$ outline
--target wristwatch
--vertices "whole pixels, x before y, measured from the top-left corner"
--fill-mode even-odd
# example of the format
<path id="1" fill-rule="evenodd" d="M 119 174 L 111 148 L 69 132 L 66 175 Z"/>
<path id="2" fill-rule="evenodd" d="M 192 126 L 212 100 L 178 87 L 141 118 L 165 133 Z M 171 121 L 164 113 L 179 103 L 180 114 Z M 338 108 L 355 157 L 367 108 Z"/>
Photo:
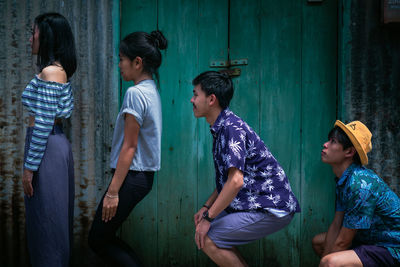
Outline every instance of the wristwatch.
<path id="1" fill-rule="evenodd" d="M 214 218 L 210 218 L 208 212 L 208 210 L 207 210 L 203 213 L 202 218 L 203 218 L 209 222 L 211 222 L 215 219 Z"/>

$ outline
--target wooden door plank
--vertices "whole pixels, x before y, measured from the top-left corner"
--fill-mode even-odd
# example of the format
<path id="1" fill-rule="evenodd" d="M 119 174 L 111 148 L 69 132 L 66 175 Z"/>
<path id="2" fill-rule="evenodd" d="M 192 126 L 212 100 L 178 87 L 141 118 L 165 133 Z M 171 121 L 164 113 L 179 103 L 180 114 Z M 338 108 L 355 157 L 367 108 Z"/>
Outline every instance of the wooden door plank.
<path id="1" fill-rule="evenodd" d="M 229 108 L 248 123 L 250 127 L 258 133 L 260 129 L 259 125 L 260 119 L 260 72 L 259 70 L 261 63 L 259 52 L 261 48 L 260 45 L 260 34 L 261 30 L 258 12 L 261 4 L 261 0 L 248 1 L 244 4 L 242 0 L 230 0 L 230 12 L 229 51 L 231 60 L 246 58 L 249 65 L 234 67 L 233 68 L 241 68 L 241 75 L 233 79 L 235 90 L 233 99 Z M 260 240 L 247 245 L 239 247 L 239 249 L 249 266 L 259 266 Z"/>
<path id="2" fill-rule="evenodd" d="M 320 161 L 320 152 L 323 144 L 327 139 L 327 134 L 333 126 L 336 116 L 337 46 L 337 0 L 326 0 L 319 4 L 308 4 L 303 1 L 303 17 L 302 30 L 303 34 L 302 45 L 302 148 L 302 205 L 303 209 L 301 223 L 302 234 L 300 242 L 301 266 L 316 266 L 319 260 L 312 251 L 311 244 L 312 237 L 319 232 L 326 231 L 334 214 L 335 187 L 333 174 L 329 166 Z"/>
<path id="3" fill-rule="evenodd" d="M 211 61 L 225 61 L 228 57 L 228 0 L 199 0 L 198 55 L 197 59 L 198 63 L 198 74 L 204 71 L 211 70 L 219 70 L 219 68 L 210 68 Z M 196 120 L 197 150 L 197 186 L 198 196 L 195 211 L 201 208 L 216 187 L 215 178 L 215 172 L 212 154 L 212 137 L 209 125 L 204 118 Z M 198 250 L 197 266 L 214 266 L 213 262 L 202 252 Z M 195 229 L 193 227 L 193 237 Z"/>
<path id="4" fill-rule="evenodd" d="M 121 0 L 121 19 L 120 36 L 121 40 L 130 33 L 137 31 L 141 31 L 150 32 L 157 29 L 157 0 Z M 133 85 L 132 82 L 126 82 L 121 79 L 121 85 L 120 103 L 122 103 L 126 90 L 128 87 Z"/>
<path id="5" fill-rule="evenodd" d="M 261 88 L 260 97 L 261 101 L 260 130 L 262 138 L 284 169 L 291 184 L 291 188 L 301 204 L 300 192 L 301 178 L 300 164 L 301 160 L 301 133 L 300 129 L 301 121 L 301 11 L 300 1 L 288 0 L 281 1 L 263 1 L 258 14 L 261 26 L 260 37 L 261 43 L 259 53 L 261 61 L 260 67 L 261 81 L 260 79 Z M 260 266 L 299 266 L 299 256 L 298 244 L 300 232 L 300 215 L 296 214 L 290 225 L 278 232 L 263 239 L 261 243 Z"/>
<path id="6" fill-rule="evenodd" d="M 154 256 L 154 252 L 157 251 L 158 244 L 157 231 L 157 190 L 158 176 L 156 173 L 152 190 L 135 208 L 121 228 L 120 236 L 132 247 L 145 266 L 158 266 L 158 258 Z M 121 5 L 121 39 L 131 32 L 140 31 L 150 32 L 157 29 L 157 0 L 138 0 L 132 1 L 126 0 L 122 0 Z M 121 92 L 121 102 L 128 87 L 134 84 L 131 82 L 126 82 L 122 81 Z M 165 66 L 163 62 L 161 69 Z"/>
<path id="7" fill-rule="evenodd" d="M 193 215 L 197 206 L 197 144 L 196 121 L 193 116 L 190 101 L 192 94 L 192 88 L 191 81 L 198 71 L 198 31 L 199 23 L 198 19 L 199 13 L 197 1 L 183 0 L 159 0 L 159 27 L 169 41 L 169 46 L 166 51 L 163 63 L 165 67 L 160 72 L 161 93 L 163 108 L 162 166 L 159 174 L 158 187 L 158 248 L 159 266 L 196 266 L 197 250 L 194 243 Z"/>
<path id="8" fill-rule="evenodd" d="M 260 44 L 260 34 L 261 28 L 257 14 L 260 7 L 260 0 L 246 2 L 246 4 L 239 0 L 230 0 L 230 52 L 230 60 L 246 58 L 248 61 L 248 65 L 235 67 L 230 68 L 241 68 L 241 75 L 233 79 L 235 90 L 231 105 L 231 109 L 235 112 L 243 119 L 257 132 L 259 131 L 260 83 L 260 75 L 259 68 L 261 61 L 258 53 L 261 49 Z"/>

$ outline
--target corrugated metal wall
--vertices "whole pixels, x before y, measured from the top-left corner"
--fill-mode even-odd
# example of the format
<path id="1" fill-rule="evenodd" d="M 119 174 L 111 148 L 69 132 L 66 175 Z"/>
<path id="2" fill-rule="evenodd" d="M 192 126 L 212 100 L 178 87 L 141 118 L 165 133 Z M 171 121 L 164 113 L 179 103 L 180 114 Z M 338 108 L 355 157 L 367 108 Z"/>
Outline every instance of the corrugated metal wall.
<path id="1" fill-rule="evenodd" d="M 400 192 L 400 100 L 400 23 L 390 25 L 381 23 L 380 1 L 374 0 L 359 1 L 355 0 L 351 1 L 343 0 L 343 27 L 342 50 L 343 54 L 342 75 L 342 117 L 345 121 L 360 120 L 366 123 L 373 135 L 373 149 L 369 154 L 370 162 L 368 166 L 377 172 L 394 190 L 399 196 Z"/>
<path id="2" fill-rule="evenodd" d="M 109 177 L 108 162 L 113 126 L 118 106 L 118 76 L 116 47 L 119 40 L 119 1 L 107 0 L 102 1 L 92 0 L 88 1 L 74 0 L 63 1 L 48 0 L 0 0 L 0 161 L 0 266 L 27 266 L 27 255 L 25 245 L 25 225 L 23 194 L 21 182 L 23 151 L 27 115 L 20 102 L 20 96 L 25 86 L 34 75 L 36 58 L 32 56 L 29 42 L 30 34 L 29 30 L 35 17 L 41 13 L 52 11 L 59 12 L 68 18 L 73 30 L 77 47 L 78 61 L 78 68 L 72 80 L 75 99 L 75 108 L 69 125 L 66 126 L 66 132 L 72 144 L 75 164 L 75 185 L 76 190 L 75 203 L 74 238 L 74 266 L 85 266 L 94 261 L 87 248 L 87 233 L 100 193 Z"/>

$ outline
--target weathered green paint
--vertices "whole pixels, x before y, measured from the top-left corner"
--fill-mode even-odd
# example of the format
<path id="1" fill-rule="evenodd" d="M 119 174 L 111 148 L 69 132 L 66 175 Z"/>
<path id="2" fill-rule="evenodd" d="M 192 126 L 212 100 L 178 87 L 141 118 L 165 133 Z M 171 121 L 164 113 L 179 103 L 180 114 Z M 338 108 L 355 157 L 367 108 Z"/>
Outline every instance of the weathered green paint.
<path id="1" fill-rule="evenodd" d="M 301 46 L 301 11 L 301 1 L 283 1 L 269 2 L 261 1 L 260 5 L 260 48 L 260 85 L 260 132 L 261 136 L 276 158 L 280 161 L 288 176 L 293 190 L 301 203 L 300 187 L 301 177 L 300 171 L 301 157 L 301 135 L 300 131 L 301 125 Z M 300 217 L 298 213 L 289 226 L 277 233 L 261 241 L 260 264 L 257 266 L 299 266 L 299 255 L 298 242 L 301 232 L 299 226 Z"/>
<path id="2" fill-rule="evenodd" d="M 197 26 L 198 6 L 189 0 L 181 1 L 159 1 L 159 26 L 170 42 L 163 63 L 163 67 L 160 71 L 161 78 L 160 82 L 163 107 L 162 169 L 159 173 L 158 192 L 158 246 L 159 266 L 194 266 L 196 261 L 196 250 L 193 241 L 193 229 L 192 216 L 196 204 L 197 194 L 197 179 L 196 174 L 197 168 L 196 141 L 196 123 L 190 111 L 191 79 L 199 69 L 196 63 L 198 47 Z"/>
<path id="3" fill-rule="evenodd" d="M 300 201 L 303 212 L 297 215 L 291 224 L 283 230 L 260 241 L 239 248 L 250 266 L 316 266 L 318 259 L 312 252 L 310 243 L 313 235 L 327 229 L 333 214 L 334 187 L 330 169 L 319 161 L 321 146 L 336 116 L 336 86 L 337 2 L 332 0 L 316 4 L 296 0 L 274 1 L 255 0 L 244 3 L 240 0 L 172 1 L 168 0 L 138 1 L 121 1 L 121 34 L 139 30 L 151 31 L 157 27 L 162 30 L 169 42 L 160 71 L 160 91 L 163 107 L 162 169 L 158 174 L 151 193 L 136 209 L 120 233 L 133 246 L 148 266 L 209 266 L 213 263 L 195 248 L 193 215 L 202 205 L 214 188 L 214 172 L 211 153 L 212 140 L 208 125 L 204 119 L 197 120 L 193 117 L 190 102 L 192 91 L 191 81 L 198 73 L 210 69 L 210 63 L 245 58 L 248 65 L 234 66 L 241 69 L 241 76 L 234 78 L 235 94 L 230 107 L 254 128 L 283 166 L 289 177 L 293 189 Z"/>
<path id="4" fill-rule="evenodd" d="M 156 174 L 152 190 L 145 200 L 138 204 L 129 218 L 122 228 L 120 234 L 133 248 L 142 259 L 146 266 L 158 266 L 158 259 L 157 255 L 158 247 L 157 229 L 159 224 L 157 210 L 158 176 Z M 134 31 L 140 31 L 151 32 L 157 28 L 157 0 L 142 0 L 138 1 L 122 1 L 120 6 L 121 10 L 121 40 L 128 34 Z M 121 81 L 121 89 L 120 104 L 128 87 L 134 83 Z"/>
<path id="5" fill-rule="evenodd" d="M 301 198 L 303 211 L 301 215 L 300 233 L 301 233 L 299 242 L 300 246 L 301 266 L 316 266 L 317 262 L 310 245 L 311 238 L 318 232 L 326 231 L 334 215 L 334 176 L 329 166 L 320 162 L 320 152 L 323 144 L 327 139 L 328 130 L 332 129 L 336 113 L 337 45 L 337 1 L 325 1 L 321 4 L 309 5 L 304 3 L 302 21 L 302 120 L 301 174 Z"/>
<path id="6" fill-rule="evenodd" d="M 208 70 L 211 61 L 228 61 L 228 0 L 220 1 L 208 0 L 206 1 L 199 1 L 199 14 L 197 19 L 198 23 L 198 56 L 196 60 L 198 65 L 197 71 L 196 75 L 203 71 Z M 203 205 L 215 188 L 215 173 L 211 154 L 212 144 L 212 137 L 210 133 L 209 127 L 204 118 L 196 120 L 197 146 L 196 157 L 197 155 L 197 175 L 196 179 L 197 185 L 197 200 L 192 214 L 188 214 L 188 218 L 190 222 L 189 226 L 192 230 L 192 245 L 194 238 L 194 225 L 192 221 L 193 215 Z M 213 266 L 212 261 L 203 253 L 196 249 L 198 257 L 197 262 L 197 266 Z M 191 113 L 192 106 L 189 102 L 186 112 Z M 187 90 L 192 94 L 190 85 Z M 189 99 L 185 100 L 187 104 Z M 193 79 L 195 76 L 189 78 Z"/>
<path id="7" fill-rule="evenodd" d="M 260 1 L 248 1 L 244 6 L 242 1 L 231 0 L 230 3 L 230 38 L 229 43 L 230 59 L 233 60 L 243 58 L 248 58 L 248 65 L 241 67 L 242 71 L 241 75 L 234 79 L 234 83 L 235 91 L 233 99 L 231 103 L 231 109 L 245 120 L 256 132 L 260 133 L 260 103 L 262 102 L 260 98 L 260 78 L 261 74 L 259 70 L 261 65 L 262 60 L 260 56 L 261 46 L 260 40 L 262 39 L 261 33 L 260 12 Z M 243 246 L 240 250 L 249 266 L 258 266 L 260 251 L 260 241 Z"/>

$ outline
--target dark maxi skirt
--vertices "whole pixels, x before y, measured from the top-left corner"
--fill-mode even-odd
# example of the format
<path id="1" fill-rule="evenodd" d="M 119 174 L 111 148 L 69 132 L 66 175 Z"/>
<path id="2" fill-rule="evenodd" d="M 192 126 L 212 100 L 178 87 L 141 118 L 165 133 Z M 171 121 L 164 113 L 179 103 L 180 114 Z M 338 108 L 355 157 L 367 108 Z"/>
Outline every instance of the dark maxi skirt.
<path id="1" fill-rule="evenodd" d="M 25 196 L 27 242 L 32 266 L 69 266 L 70 255 L 72 246 L 74 195 L 74 171 L 71 145 L 63 133 L 60 125 L 55 125 L 52 132 L 49 137 L 47 146 L 39 168 L 34 174 L 32 183 L 33 187 L 33 196 L 29 198 Z M 33 128 L 28 126 L 25 144 L 25 156 L 31 139 Z"/>

